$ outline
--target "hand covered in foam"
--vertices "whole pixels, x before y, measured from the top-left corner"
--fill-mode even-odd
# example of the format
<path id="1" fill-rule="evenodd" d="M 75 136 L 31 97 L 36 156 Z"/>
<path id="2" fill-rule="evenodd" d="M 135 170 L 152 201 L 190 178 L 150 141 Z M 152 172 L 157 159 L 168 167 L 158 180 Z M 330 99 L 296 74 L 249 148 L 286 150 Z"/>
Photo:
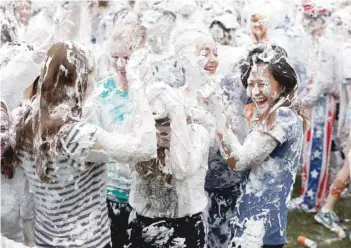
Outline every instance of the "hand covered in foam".
<path id="1" fill-rule="evenodd" d="M 171 120 L 175 115 L 178 108 L 183 107 L 182 99 L 179 90 L 173 88 L 163 82 L 157 82 L 147 87 L 146 92 L 147 98 L 151 108 L 153 114 L 155 119 L 162 119 L 168 116 Z"/>

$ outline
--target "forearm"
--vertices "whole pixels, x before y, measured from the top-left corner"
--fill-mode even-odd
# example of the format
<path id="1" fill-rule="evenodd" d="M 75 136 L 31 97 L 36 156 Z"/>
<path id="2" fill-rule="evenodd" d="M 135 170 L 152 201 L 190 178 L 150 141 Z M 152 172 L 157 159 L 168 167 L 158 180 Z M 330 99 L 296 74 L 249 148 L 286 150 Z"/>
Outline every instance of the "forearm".
<path id="1" fill-rule="evenodd" d="M 180 171 L 182 174 L 186 174 L 190 170 L 190 165 L 191 145 L 190 134 L 188 129 L 188 125 L 186 120 L 186 116 L 183 109 L 179 108 L 180 109 L 174 109 L 174 111 L 171 115 L 171 134 L 170 153 L 172 164 L 177 166 L 173 169 L 176 171 Z"/>
<path id="2" fill-rule="evenodd" d="M 97 134 L 97 138 L 96 143 L 97 147 L 103 150 L 110 156 L 112 160 L 123 163 L 128 163 L 132 161 L 135 157 L 140 156 L 139 152 L 141 147 L 140 140 L 130 135 L 119 134 L 107 132 L 102 129 L 98 129 Z M 144 158 L 148 160 L 152 158 L 152 154 L 144 154 Z"/>
<path id="3" fill-rule="evenodd" d="M 242 171 L 246 170 L 263 162 L 276 147 L 278 143 L 274 138 L 269 135 L 256 131 L 252 131 L 247 137 L 243 145 L 241 145 L 239 141 L 230 129 L 226 129 L 223 134 L 219 133 L 218 136 L 220 140 L 223 153 L 226 155 L 226 159 L 229 166 L 234 170 L 238 171 Z"/>

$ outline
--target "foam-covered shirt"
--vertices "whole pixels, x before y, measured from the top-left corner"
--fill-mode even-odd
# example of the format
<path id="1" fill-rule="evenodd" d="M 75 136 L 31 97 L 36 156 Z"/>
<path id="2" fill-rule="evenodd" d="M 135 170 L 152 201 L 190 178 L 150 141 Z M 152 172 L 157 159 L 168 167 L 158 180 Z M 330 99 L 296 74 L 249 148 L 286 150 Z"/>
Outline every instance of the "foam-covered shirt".
<path id="1" fill-rule="evenodd" d="M 98 82 L 96 86 L 96 89 L 99 94 L 96 98 L 99 108 L 99 125 L 106 130 L 111 131 L 115 131 L 120 130 L 125 119 L 131 113 L 131 104 L 129 100 L 128 93 L 120 90 L 117 88 L 116 83 L 112 76 L 108 78 Z M 111 200 L 126 203 L 128 202 L 130 188 L 131 186 L 131 173 L 129 165 L 115 162 L 111 162 L 107 164 L 108 166 L 107 198 Z"/>
<path id="2" fill-rule="evenodd" d="M 249 136 L 255 131 L 259 131 L 267 134 L 273 137 L 279 144 L 263 162 L 251 168 L 248 180 L 243 190 L 242 195 L 238 201 L 237 205 L 236 214 L 232 221 L 233 221 L 232 231 L 236 240 L 235 243 L 246 247 L 245 242 L 249 241 L 256 242 L 267 245 L 277 245 L 284 244 L 286 240 L 287 206 L 299 163 L 303 138 L 302 118 L 292 109 L 286 107 L 282 107 L 277 110 L 276 116 L 276 120 L 272 127 L 267 130 L 261 130 L 261 127 L 255 125 L 250 131 Z"/>

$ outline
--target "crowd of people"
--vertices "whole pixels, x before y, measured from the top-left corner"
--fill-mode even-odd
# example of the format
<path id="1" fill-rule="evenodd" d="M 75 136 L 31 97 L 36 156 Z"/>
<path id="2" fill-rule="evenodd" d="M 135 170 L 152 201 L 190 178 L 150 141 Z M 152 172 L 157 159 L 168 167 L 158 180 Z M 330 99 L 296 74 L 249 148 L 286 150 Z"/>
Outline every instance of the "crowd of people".
<path id="1" fill-rule="evenodd" d="M 333 231 L 340 227 L 334 208 L 350 181 L 351 61 L 351 1 L 314 1 L 232 0 L 218 1 L 202 0 L 38 1 L 20 0 L 0 3 L 1 37 L 0 60 L 1 102 L 1 247 L 77 248 L 206 248 L 279 248 L 286 244 L 288 211 L 315 212 L 314 220 Z M 301 174 L 301 196 L 291 200 L 295 179 Z"/>

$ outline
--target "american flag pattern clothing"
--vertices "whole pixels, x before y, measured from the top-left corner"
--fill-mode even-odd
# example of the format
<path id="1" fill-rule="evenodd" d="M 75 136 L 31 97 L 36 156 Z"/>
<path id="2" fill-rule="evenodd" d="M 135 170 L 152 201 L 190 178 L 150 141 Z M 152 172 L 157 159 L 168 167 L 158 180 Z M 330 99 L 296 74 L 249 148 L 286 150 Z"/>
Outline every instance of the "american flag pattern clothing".
<path id="1" fill-rule="evenodd" d="M 332 127 L 334 122 L 336 111 L 336 102 L 334 96 L 327 94 L 317 102 L 311 110 L 309 118 L 310 122 L 310 126 L 305 135 L 305 141 L 303 157 L 302 189 L 301 192 L 302 204 L 302 208 L 306 210 L 314 211 L 323 205 L 328 193 L 328 172 L 330 156 L 332 136 Z"/>

